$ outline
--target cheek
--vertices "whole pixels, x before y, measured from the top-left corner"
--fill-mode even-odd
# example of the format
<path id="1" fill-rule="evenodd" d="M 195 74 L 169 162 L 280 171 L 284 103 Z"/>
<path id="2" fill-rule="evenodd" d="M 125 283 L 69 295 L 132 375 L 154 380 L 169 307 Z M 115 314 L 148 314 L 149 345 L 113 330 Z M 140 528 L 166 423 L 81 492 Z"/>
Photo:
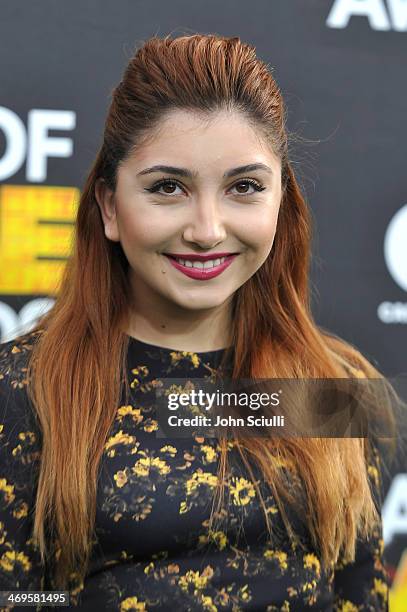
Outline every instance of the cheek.
<path id="1" fill-rule="evenodd" d="M 278 216 L 278 210 L 273 210 L 267 209 L 267 210 L 254 216 L 247 218 L 243 226 L 244 228 L 244 232 L 245 240 L 257 249 L 263 251 L 268 248 L 270 249 L 272 245 L 276 231 Z"/>
<path id="2" fill-rule="evenodd" d="M 118 221 L 120 238 L 121 242 L 126 246 L 135 250 L 144 249 L 152 249 L 165 240 L 166 232 L 165 224 L 160 220 L 149 217 L 144 214 L 137 213 L 130 215 L 122 215 Z"/>

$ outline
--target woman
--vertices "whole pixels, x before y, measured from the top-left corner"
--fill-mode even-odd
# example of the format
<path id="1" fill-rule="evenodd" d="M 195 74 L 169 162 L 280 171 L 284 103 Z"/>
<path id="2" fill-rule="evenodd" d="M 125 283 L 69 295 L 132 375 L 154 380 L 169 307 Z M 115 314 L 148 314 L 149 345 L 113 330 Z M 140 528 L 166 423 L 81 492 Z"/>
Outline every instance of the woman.
<path id="1" fill-rule="evenodd" d="M 266 65 L 257 58 L 254 49 L 237 38 L 198 35 L 148 40 L 131 59 L 113 97 L 106 122 L 103 143 L 83 189 L 77 217 L 75 243 L 55 305 L 31 332 L 2 345 L 2 445 L 1 454 L 2 524 L 1 589 L 31 590 L 69 588 L 72 604 L 88 610 L 166 610 L 175 603 L 183 610 L 387 610 L 387 577 L 383 565 L 380 514 L 381 479 L 379 449 L 370 438 L 262 437 L 163 439 L 156 436 L 155 390 L 159 378 L 209 377 L 228 368 L 232 378 L 381 378 L 377 370 L 353 347 L 316 326 L 310 313 L 308 283 L 310 216 L 289 161 L 284 105 L 279 89 Z M 391 409 L 384 403 L 381 410 L 391 422 Z"/>

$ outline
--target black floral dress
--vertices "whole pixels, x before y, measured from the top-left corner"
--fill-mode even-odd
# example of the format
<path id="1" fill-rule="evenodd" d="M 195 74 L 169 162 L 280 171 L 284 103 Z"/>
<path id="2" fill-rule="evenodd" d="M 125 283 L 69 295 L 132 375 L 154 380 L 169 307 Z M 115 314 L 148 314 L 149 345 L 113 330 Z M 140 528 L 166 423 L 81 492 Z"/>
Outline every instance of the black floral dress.
<path id="1" fill-rule="evenodd" d="M 275 501 L 265 492 L 266 507 L 272 522 L 274 540 L 270 540 L 256 490 L 231 439 L 228 443 L 230 473 L 226 485 L 227 511 L 220 513 L 213 529 L 208 527 L 219 456 L 217 438 L 164 439 L 158 437 L 154 400 L 154 384 L 158 378 L 202 378 L 212 376 L 220 362 L 223 350 L 199 353 L 183 352 L 155 346 L 130 337 L 127 362 L 132 394 L 129 403 L 119 402 L 114 423 L 105 445 L 98 482 L 96 526 L 91 566 L 83 582 L 74 576 L 70 588 L 70 607 L 93 611 L 169 611 L 173 605 L 177 610 L 214 612 L 224 610 L 291 611 L 318 610 L 350 612 L 388 610 L 388 578 L 383 563 L 383 541 L 379 526 L 371 541 L 358 541 L 356 562 L 325 569 L 308 537 L 301 511 L 289 516 L 298 535 L 298 543 L 289 539 Z M 26 393 L 26 366 L 33 337 L 28 333 L 18 342 L 10 341 L 0 345 L 0 590 L 54 590 L 52 578 L 40 562 L 39 554 L 33 545 L 31 535 L 37 478 L 41 449 L 41 433 Z M 380 464 L 378 459 L 368 467 L 372 485 L 379 492 Z"/>

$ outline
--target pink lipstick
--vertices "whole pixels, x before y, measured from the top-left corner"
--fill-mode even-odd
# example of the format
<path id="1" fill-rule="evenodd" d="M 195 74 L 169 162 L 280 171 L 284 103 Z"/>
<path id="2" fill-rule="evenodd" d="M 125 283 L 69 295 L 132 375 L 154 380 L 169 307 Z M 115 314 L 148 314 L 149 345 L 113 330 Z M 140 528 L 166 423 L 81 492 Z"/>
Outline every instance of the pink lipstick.
<path id="1" fill-rule="evenodd" d="M 208 280 L 217 276 L 227 269 L 232 262 L 237 257 L 238 253 L 215 253 L 210 255 L 184 254 L 164 254 L 165 256 L 175 268 L 187 276 L 197 280 Z M 197 268 L 185 265 L 175 259 L 178 258 L 182 259 L 185 261 L 200 261 L 204 262 L 210 260 L 216 260 L 224 257 L 226 260 L 217 265 L 209 268 Z"/>

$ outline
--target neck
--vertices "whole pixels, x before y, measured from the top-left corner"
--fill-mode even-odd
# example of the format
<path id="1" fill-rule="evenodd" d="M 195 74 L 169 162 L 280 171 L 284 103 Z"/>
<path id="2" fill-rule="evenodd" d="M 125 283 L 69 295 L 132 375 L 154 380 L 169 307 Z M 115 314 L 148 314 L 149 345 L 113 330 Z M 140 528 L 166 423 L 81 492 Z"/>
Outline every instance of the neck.
<path id="1" fill-rule="evenodd" d="M 188 352 L 202 352 L 222 349 L 230 346 L 232 342 L 232 323 L 231 316 L 232 298 L 218 307 L 197 310 L 182 308 L 168 300 L 150 300 L 143 296 L 143 300 L 138 299 L 134 301 L 126 333 L 131 336 L 144 342 Z"/>

